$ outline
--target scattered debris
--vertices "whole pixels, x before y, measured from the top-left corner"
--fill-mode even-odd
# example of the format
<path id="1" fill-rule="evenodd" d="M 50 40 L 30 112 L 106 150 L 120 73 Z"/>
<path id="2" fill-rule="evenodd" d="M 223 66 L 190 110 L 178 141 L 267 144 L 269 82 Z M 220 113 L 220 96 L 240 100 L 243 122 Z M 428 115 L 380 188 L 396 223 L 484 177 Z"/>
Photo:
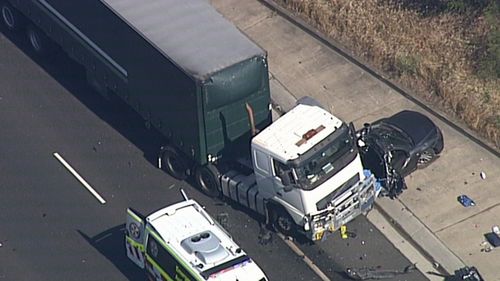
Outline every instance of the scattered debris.
<path id="1" fill-rule="evenodd" d="M 466 195 L 461 195 L 457 197 L 457 200 L 465 207 L 469 207 L 474 206 L 476 205 L 474 201 Z"/>
<path id="2" fill-rule="evenodd" d="M 470 266 L 466 266 L 464 267 L 459 269 L 455 271 L 454 277 L 458 280 L 471 281 L 484 281 L 479 272 L 474 266 L 468 267 Z"/>
<path id="3" fill-rule="evenodd" d="M 272 242 L 273 236 L 272 237 L 272 232 L 265 227 L 266 226 L 261 226 L 259 232 L 258 238 L 259 244 L 263 245 L 267 245 L 268 243 Z"/>
<path id="4" fill-rule="evenodd" d="M 436 262 L 433 262 L 433 266 L 435 269 L 439 269 L 441 267 L 440 263 Z"/>
<path id="5" fill-rule="evenodd" d="M 346 273 L 349 278 L 353 280 L 365 280 L 378 279 L 376 280 L 383 279 L 391 279 L 398 275 L 407 274 L 416 270 L 416 264 L 410 264 L 402 270 L 391 270 L 381 269 L 373 267 L 349 268 L 346 269 Z"/>
<path id="6" fill-rule="evenodd" d="M 222 227 L 227 229 L 228 225 L 228 217 L 229 217 L 228 213 L 219 213 L 218 215 L 217 213 L 216 219 Z"/>
<path id="7" fill-rule="evenodd" d="M 491 252 L 492 248 L 491 243 L 490 245 L 487 241 L 483 241 L 480 245 L 481 246 L 481 250 L 479 251 L 484 252 L 486 253 Z"/>
<path id="8" fill-rule="evenodd" d="M 500 227 L 498 225 L 494 225 L 493 227 L 492 225 L 492 232 L 498 235 L 500 235 Z"/>
<path id="9" fill-rule="evenodd" d="M 485 237 L 487 242 L 489 242 L 490 249 L 500 247 L 500 229 L 498 225 L 494 225 L 491 230 L 491 232 L 484 234 Z"/>
<path id="10" fill-rule="evenodd" d="M 347 226 L 343 225 L 342 225 L 340 229 L 341 237 L 343 239 L 347 239 L 349 237 L 347 233 Z"/>
<path id="11" fill-rule="evenodd" d="M 417 191 L 421 191 L 423 190 L 419 187 L 417 187 L 416 189 Z"/>
<path id="12" fill-rule="evenodd" d="M 480 175 L 481 179 L 484 179 L 482 180 L 486 179 L 486 173 L 483 171 L 481 171 Z"/>

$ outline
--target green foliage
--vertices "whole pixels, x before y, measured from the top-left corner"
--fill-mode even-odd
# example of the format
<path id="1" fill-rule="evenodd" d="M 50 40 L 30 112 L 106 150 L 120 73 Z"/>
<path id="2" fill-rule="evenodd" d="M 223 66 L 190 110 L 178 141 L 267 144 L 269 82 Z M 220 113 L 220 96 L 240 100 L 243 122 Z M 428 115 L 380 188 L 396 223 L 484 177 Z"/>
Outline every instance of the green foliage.
<path id="1" fill-rule="evenodd" d="M 451 0 L 447 2 L 446 6 L 446 10 L 456 12 L 463 13 L 468 12 L 471 10 L 478 10 L 482 9 L 487 6 L 491 3 L 497 1 L 495 0 Z"/>
<path id="2" fill-rule="evenodd" d="M 489 78 L 500 78 L 500 5 L 499 1 L 492 1 L 485 11 L 485 18 L 490 27 L 490 30 L 487 37 L 486 48 L 486 52 L 485 56 L 481 59 L 479 72 L 482 77 Z"/>
<path id="3" fill-rule="evenodd" d="M 410 55 L 398 55 L 396 58 L 396 68 L 399 72 L 401 74 L 405 73 L 406 74 L 413 75 L 417 73 L 418 65 L 418 61 L 419 61 L 417 57 Z"/>

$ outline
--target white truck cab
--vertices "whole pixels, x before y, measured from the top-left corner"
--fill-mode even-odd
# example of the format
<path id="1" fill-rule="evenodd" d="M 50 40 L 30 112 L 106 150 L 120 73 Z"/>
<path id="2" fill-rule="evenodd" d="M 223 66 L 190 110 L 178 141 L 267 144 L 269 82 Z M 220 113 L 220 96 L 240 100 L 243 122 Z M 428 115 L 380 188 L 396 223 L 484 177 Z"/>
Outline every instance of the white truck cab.
<path id="1" fill-rule="evenodd" d="M 335 231 L 359 215 L 365 214 L 372 208 L 377 192 L 378 185 L 374 176 L 370 171 L 364 169 L 357 149 L 355 131 L 352 124 L 348 125 L 318 105 L 298 103 L 296 106 L 253 137 L 251 144 L 251 151 L 253 174 L 243 175 L 235 171 L 226 173 L 221 178 L 222 194 L 262 214 L 282 233 L 292 235 L 298 232 L 313 240 L 321 240 L 326 233 Z"/>
<path id="2" fill-rule="evenodd" d="M 257 281 L 268 281 L 267 277 L 254 261 L 233 241 L 231 237 L 196 201 L 185 198 L 186 200 L 167 207 L 153 213 L 145 218 L 129 208 L 127 212 L 126 234 L 125 245 L 128 257 L 138 266 L 145 270 L 149 280 L 180 280 Z"/>

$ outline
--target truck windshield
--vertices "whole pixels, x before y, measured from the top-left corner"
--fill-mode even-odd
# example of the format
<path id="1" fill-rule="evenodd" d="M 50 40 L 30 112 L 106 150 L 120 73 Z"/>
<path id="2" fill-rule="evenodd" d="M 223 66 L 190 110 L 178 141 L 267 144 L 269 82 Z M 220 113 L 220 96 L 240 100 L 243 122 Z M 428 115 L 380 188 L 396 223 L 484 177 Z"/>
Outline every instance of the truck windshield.
<path id="1" fill-rule="evenodd" d="M 341 127 L 324 141 L 327 141 L 320 150 L 307 159 L 306 159 L 294 168 L 298 179 L 298 183 L 301 188 L 305 190 L 311 190 L 338 172 L 353 160 L 357 153 L 352 136 L 349 131 L 348 127 L 344 125 Z"/>

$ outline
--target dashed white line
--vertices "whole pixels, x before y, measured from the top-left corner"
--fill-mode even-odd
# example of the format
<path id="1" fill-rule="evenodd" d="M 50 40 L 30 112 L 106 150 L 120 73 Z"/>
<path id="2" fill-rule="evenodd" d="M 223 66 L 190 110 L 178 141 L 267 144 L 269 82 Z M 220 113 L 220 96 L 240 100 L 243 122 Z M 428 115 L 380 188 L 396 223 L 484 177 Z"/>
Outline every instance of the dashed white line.
<path id="1" fill-rule="evenodd" d="M 56 151 L 53 155 L 68 171 L 72 173 L 75 178 L 96 198 L 101 204 L 105 204 L 106 202 L 100 194 L 98 193 L 79 175 L 74 168 L 73 168 L 66 162 L 62 156 L 60 156 Z"/>

